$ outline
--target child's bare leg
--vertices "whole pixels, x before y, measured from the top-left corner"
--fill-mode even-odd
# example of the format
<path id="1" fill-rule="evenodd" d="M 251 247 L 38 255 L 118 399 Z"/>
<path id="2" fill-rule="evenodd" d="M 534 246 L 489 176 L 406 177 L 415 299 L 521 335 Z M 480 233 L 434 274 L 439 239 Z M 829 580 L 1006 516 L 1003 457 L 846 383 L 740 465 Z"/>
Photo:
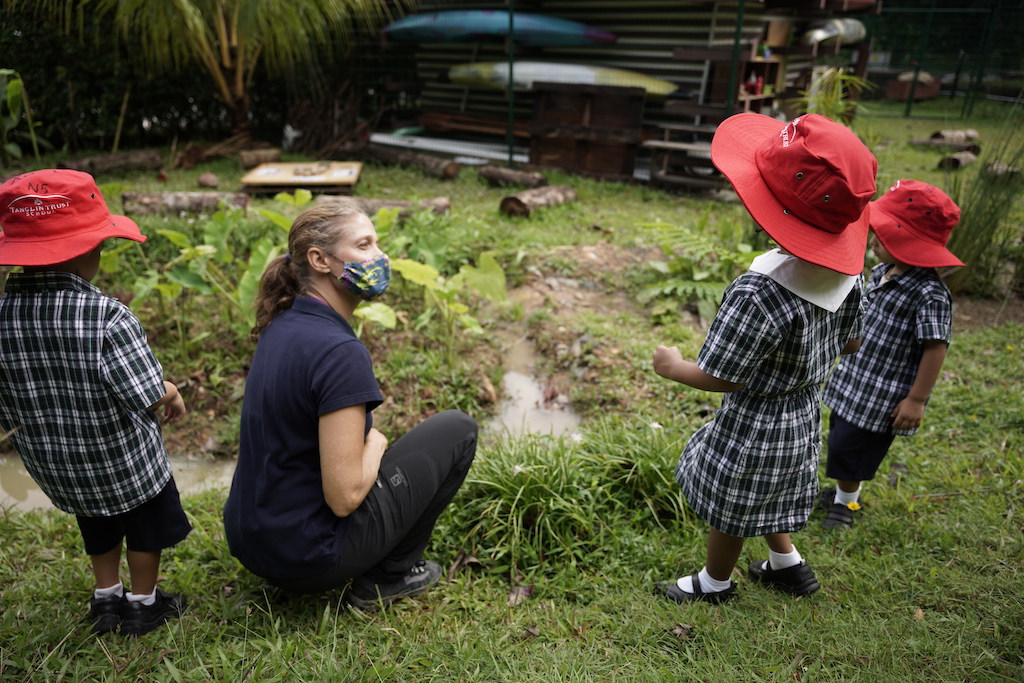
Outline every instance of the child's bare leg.
<path id="1" fill-rule="evenodd" d="M 860 487 L 860 481 L 850 481 L 836 480 L 837 486 L 839 490 L 849 493 L 854 493 L 858 491 Z"/>
<path id="2" fill-rule="evenodd" d="M 713 578 L 720 581 L 728 581 L 741 553 L 744 541 L 742 537 L 732 536 L 710 527 L 708 542 L 706 565 L 707 572 Z"/>
<path id="3" fill-rule="evenodd" d="M 131 579 L 131 592 L 137 595 L 151 595 L 155 589 L 159 568 L 161 552 L 156 552 L 127 550 L 127 558 Z"/>
<path id="4" fill-rule="evenodd" d="M 122 543 L 119 542 L 115 547 L 105 553 L 89 556 L 94 574 L 96 588 L 107 588 L 120 583 L 120 562 L 122 554 Z"/>
<path id="5" fill-rule="evenodd" d="M 777 533 L 775 534 L 769 534 L 764 537 L 770 550 L 780 554 L 788 554 L 794 550 L 789 533 Z"/>

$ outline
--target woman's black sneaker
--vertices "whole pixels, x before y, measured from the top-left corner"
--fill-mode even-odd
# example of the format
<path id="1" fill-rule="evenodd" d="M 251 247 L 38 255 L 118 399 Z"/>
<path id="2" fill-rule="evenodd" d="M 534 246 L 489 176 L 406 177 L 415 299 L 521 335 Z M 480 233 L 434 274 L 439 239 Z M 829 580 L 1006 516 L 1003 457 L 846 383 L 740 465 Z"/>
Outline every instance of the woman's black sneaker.
<path id="1" fill-rule="evenodd" d="M 360 577 L 354 580 L 347 594 L 349 603 L 362 610 L 372 610 L 386 606 L 400 598 L 417 596 L 429 590 L 440 579 L 441 567 L 437 562 L 420 560 L 411 568 L 402 579 L 389 583 L 375 583 Z"/>
<path id="2" fill-rule="evenodd" d="M 165 593 L 157 587 L 155 602 L 151 605 L 145 605 L 141 602 L 126 601 L 124 609 L 124 616 L 121 626 L 121 635 L 138 636 L 149 632 L 171 619 L 180 617 L 185 611 L 187 604 L 187 598 L 181 594 Z"/>

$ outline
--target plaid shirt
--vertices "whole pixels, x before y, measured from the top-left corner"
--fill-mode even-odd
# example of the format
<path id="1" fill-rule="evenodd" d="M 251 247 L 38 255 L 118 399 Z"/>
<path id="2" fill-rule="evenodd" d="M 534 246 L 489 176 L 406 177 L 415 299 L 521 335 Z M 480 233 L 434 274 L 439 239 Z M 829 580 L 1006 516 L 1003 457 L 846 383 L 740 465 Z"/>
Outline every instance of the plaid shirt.
<path id="1" fill-rule="evenodd" d="M 0 303 L 0 426 L 5 430 L 18 429 L 10 438 L 30 474 L 56 507 L 70 513 L 87 516 L 109 516 L 131 510 L 159 493 L 172 476 L 156 413 L 147 409 L 165 394 L 161 367 L 151 352 L 139 321 L 125 306 L 81 278 L 70 273 L 47 271 L 11 275 Z"/>
<path id="2" fill-rule="evenodd" d="M 699 429 L 688 441 L 674 473 L 690 505 L 699 516 L 724 534 L 746 537 L 797 531 L 805 526 L 817 493 L 817 473 L 821 439 L 820 414 L 820 387 L 845 343 L 860 336 L 862 288 L 855 286 L 834 314 L 800 298 L 763 274 L 748 272 L 729 285 L 696 362 L 709 375 L 745 385 L 745 389 L 725 394 L 713 420 Z"/>
<path id="3" fill-rule="evenodd" d="M 885 282 L 881 281 L 891 265 L 880 264 L 873 268 L 866 292 L 867 304 L 863 345 L 857 353 L 844 357 L 828 381 L 824 394 L 825 404 L 847 421 L 867 431 L 890 433 L 892 426 L 892 412 L 898 403 L 908 395 L 916 376 L 925 340 L 950 341 L 952 324 L 952 296 L 933 268 L 913 267 Z M 900 435 L 913 435 L 917 429 L 894 431 Z"/>

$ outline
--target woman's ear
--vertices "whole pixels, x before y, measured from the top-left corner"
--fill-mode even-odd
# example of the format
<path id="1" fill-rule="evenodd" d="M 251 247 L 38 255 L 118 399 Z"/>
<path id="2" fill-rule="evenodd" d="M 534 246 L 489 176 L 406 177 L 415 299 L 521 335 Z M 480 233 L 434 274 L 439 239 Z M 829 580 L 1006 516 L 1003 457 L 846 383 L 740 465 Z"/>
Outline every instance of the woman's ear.
<path id="1" fill-rule="evenodd" d="M 310 269 L 315 272 L 326 273 L 330 273 L 330 258 L 324 251 L 317 247 L 310 247 L 307 251 L 306 256 Z"/>

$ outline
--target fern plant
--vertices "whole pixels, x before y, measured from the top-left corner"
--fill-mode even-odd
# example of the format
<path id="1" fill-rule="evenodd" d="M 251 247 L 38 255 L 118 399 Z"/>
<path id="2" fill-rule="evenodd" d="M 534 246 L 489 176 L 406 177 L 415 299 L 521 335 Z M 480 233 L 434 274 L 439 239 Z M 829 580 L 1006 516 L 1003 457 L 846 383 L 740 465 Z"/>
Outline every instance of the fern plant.
<path id="1" fill-rule="evenodd" d="M 666 259 L 650 263 L 656 282 L 640 289 L 637 296 L 640 302 L 651 305 L 652 315 L 656 321 L 677 316 L 680 307 L 695 308 L 699 316 L 709 320 L 714 316 L 725 288 L 734 279 L 747 270 L 754 256 L 753 247 L 737 234 L 733 226 L 717 226 L 718 229 L 708 229 L 712 211 L 709 207 L 692 227 L 678 226 L 665 223 L 649 224 Z"/>

